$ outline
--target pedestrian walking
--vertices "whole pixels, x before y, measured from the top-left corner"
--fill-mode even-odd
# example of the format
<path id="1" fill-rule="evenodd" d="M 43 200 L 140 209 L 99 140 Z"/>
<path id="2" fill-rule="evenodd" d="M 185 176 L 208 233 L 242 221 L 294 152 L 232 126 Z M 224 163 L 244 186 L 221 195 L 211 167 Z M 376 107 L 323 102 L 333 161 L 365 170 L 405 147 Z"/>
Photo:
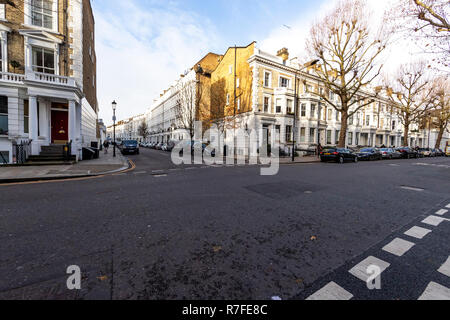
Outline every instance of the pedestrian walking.
<path id="1" fill-rule="evenodd" d="M 104 153 L 105 154 L 109 153 L 108 152 L 109 145 L 109 141 L 105 140 L 103 144 L 104 150 L 105 150 Z"/>

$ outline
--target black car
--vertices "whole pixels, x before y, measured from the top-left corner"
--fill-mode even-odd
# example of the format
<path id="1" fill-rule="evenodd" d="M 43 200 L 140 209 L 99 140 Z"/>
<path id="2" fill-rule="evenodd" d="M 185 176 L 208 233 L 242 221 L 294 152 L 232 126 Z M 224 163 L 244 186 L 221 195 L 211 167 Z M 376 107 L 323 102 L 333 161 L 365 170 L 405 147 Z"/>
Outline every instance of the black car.
<path id="1" fill-rule="evenodd" d="M 402 158 L 406 159 L 415 158 L 419 158 L 419 152 L 414 149 L 413 149 L 409 147 L 400 147 L 396 149 L 396 150 L 402 154 Z"/>
<path id="2" fill-rule="evenodd" d="M 377 160 L 382 160 L 383 158 L 383 156 L 379 148 L 362 148 L 357 154 L 359 160 L 366 160 L 370 161 Z"/>
<path id="3" fill-rule="evenodd" d="M 139 146 L 137 141 L 135 140 L 127 140 L 123 141 L 120 149 L 121 149 L 122 154 L 127 154 L 125 153 L 132 154 L 139 154 Z"/>
<path id="4" fill-rule="evenodd" d="M 346 161 L 358 162 L 358 157 L 348 149 L 342 148 L 325 148 L 320 154 L 320 158 L 322 162 L 330 161 L 334 161 L 339 163 L 343 163 Z"/>

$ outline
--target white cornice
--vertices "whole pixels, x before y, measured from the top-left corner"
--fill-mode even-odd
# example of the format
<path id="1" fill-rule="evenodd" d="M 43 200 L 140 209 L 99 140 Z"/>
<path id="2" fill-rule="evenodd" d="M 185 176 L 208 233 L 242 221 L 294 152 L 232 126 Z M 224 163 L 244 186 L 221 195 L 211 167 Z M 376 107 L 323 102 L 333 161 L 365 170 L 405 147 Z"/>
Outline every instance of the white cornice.
<path id="1" fill-rule="evenodd" d="M 52 35 L 48 32 L 43 30 L 25 29 L 19 29 L 19 34 L 41 40 L 48 41 L 60 44 L 64 42 L 60 39 Z"/>

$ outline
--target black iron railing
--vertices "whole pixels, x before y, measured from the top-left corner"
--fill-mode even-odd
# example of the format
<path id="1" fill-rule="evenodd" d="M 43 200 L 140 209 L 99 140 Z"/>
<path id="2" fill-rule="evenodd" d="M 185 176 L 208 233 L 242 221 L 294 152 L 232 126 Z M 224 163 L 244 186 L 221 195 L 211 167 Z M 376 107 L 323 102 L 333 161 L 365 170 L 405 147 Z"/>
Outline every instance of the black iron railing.
<path id="1" fill-rule="evenodd" d="M 19 142 L 15 142 L 14 141 L 12 151 L 13 149 L 13 163 L 18 164 L 23 164 L 27 162 L 28 158 L 31 154 L 31 144 L 32 140 L 22 140 Z"/>

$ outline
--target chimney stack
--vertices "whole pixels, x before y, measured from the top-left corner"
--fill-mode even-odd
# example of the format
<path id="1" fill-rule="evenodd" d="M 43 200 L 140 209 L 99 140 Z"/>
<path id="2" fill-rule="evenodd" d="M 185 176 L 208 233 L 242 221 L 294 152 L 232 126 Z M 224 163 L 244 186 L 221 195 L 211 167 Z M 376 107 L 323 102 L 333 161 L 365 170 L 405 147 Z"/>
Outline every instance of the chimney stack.
<path id="1" fill-rule="evenodd" d="M 289 52 L 287 48 L 283 48 L 281 49 L 277 52 L 277 56 L 282 58 L 283 62 L 286 62 L 289 58 Z"/>

